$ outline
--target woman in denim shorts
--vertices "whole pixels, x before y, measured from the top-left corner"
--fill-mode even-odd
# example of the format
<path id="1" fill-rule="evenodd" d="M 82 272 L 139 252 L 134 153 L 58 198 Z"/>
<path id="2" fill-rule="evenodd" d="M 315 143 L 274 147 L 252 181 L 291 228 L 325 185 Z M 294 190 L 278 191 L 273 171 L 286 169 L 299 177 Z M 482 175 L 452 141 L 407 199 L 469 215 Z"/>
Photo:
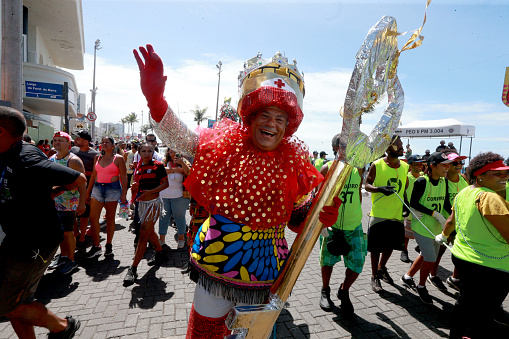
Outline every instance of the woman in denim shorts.
<path id="1" fill-rule="evenodd" d="M 99 220 L 102 209 L 106 208 L 107 232 L 106 248 L 105 255 L 112 255 L 112 241 L 115 229 L 115 217 L 118 201 L 124 204 L 126 203 L 126 196 L 128 187 L 127 182 L 126 164 L 123 157 L 114 153 L 114 141 L 112 138 L 104 137 L 101 142 L 102 148 L 101 155 L 96 156 L 94 162 L 94 168 L 87 191 L 87 199 L 90 199 L 90 219 L 93 242 L 93 246 L 85 256 L 91 258 L 101 255 L 102 251 L 100 244 L 100 227 Z"/>

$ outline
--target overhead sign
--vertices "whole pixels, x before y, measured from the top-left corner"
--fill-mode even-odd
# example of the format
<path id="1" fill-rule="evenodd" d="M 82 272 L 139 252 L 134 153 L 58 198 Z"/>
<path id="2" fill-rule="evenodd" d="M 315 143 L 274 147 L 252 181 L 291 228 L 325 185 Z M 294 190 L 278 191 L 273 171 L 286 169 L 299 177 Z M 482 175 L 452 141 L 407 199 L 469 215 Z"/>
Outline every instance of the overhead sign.
<path id="1" fill-rule="evenodd" d="M 97 119 L 97 115 L 93 112 L 89 112 L 87 115 L 87 118 L 91 121 L 95 121 Z"/>
<path id="2" fill-rule="evenodd" d="M 207 128 L 213 128 L 213 127 L 216 122 L 216 120 L 208 119 Z"/>
<path id="3" fill-rule="evenodd" d="M 46 98 L 47 99 L 64 100 L 63 93 L 63 84 L 54 84 L 50 83 L 29 81 L 25 81 L 25 93 L 26 97 Z"/>

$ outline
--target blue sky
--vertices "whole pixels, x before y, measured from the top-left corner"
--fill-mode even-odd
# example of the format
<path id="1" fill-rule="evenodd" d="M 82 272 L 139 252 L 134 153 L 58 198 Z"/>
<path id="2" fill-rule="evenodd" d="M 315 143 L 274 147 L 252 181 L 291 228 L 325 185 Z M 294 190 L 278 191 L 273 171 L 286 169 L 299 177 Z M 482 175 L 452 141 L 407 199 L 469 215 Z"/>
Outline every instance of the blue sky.
<path id="1" fill-rule="evenodd" d="M 188 1 L 134 1 L 82 0 L 86 50 L 84 71 L 72 71 L 76 76 L 80 92 L 86 93 L 89 99 L 92 80 L 94 40 L 100 39 L 102 48 L 98 52 L 96 82 L 98 89 L 96 104 L 98 119 L 104 122 L 117 122 L 130 112 L 143 113 L 145 124 L 148 110 L 140 90 L 136 63 L 132 55 L 132 49 L 150 42 L 163 60 L 168 80 L 165 94 L 172 107 L 190 127 L 195 127 L 190 111 L 196 105 L 207 107 L 210 117 L 215 115 L 218 77 L 215 64 L 221 59 L 222 66 L 219 107 L 224 97 L 232 97 L 232 104 L 237 102 L 237 76 L 244 62 L 261 51 L 266 59 L 279 50 L 291 60 L 295 57 L 299 68 L 305 75 L 304 120 L 296 135 L 308 143 L 311 149 L 330 151 L 330 141 L 333 135 L 340 132 L 342 123 L 339 113 L 355 61 L 355 56 L 370 28 L 384 15 L 394 16 L 400 32 L 416 29 L 422 24 L 426 0 L 392 1 Z M 405 106 L 402 119 L 403 124 L 416 120 L 452 118 L 475 125 L 477 130 L 472 149 L 472 154 L 490 150 L 509 157 L 509 108 L 502 103 L 501 96 L 505 70 L 509 65 L 509 48 L 506 44 L 508 28 L 509 6 L 505 1 L 432 1 L 422 33 L 425 38 L 421 47 L 402 53 L 398 73 L 405 95 Z M 410 143 L 415 153 L 423 153 L 426 148 L 434 149 L 438 144 L 437 139 L 412 139 Z M 379 118 L 379 113 L 364 116 L 362 129 L 368 133 Z M 398 38 L 400 48 L 410 34 Z M 455 143 L 459 146 L 459 139 L 449 139 Z"/>

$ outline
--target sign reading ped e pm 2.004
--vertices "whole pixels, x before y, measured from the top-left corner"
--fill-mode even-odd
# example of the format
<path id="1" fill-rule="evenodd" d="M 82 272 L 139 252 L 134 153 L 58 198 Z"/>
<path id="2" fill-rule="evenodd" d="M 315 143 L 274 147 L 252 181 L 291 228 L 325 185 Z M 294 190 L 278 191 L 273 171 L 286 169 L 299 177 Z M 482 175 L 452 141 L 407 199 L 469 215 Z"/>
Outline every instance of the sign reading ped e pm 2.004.
<path id="1" fill-rule="evenodd" d="M 51 99 L 62 100 L 64 99 L 63 94 L 63 84 L 56 84 L 40 82 L 29 81 L 25 81 L 25 89 L 26 97 L 33 97 Z"/>

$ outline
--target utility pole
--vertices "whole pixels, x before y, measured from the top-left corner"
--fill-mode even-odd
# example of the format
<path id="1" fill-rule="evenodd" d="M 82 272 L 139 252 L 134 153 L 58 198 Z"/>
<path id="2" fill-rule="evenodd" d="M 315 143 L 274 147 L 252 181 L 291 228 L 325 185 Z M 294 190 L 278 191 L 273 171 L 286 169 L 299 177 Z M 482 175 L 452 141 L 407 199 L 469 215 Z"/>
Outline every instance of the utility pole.
<path id="1" fill-rule="evenodd" d="M 97 115 L 95 104 L 95 98 L 97 89 L 95 85 L 96 64 L 96 50 L 101 49 L 100 46 L 101 41 L 98 38 L 95 42 L 94 51 L 94 58 L 93 79 L 93 89 L 91 89 L 91 104 L 92 112 L 93 112 Z M 95 121 L 92 121 L 92 125 L 91 132 L 92 138 L 94 141 L 95 134 L 94 136 L 95 128 Z"/>
<path id="2" fill-rule="evenodd" d="M 23 5 L 23 0 L 2 0 L 1 8 L 2 18 L 2 25 L 1 30 L 2 34 L 1 63 L 1 100 L 9 101 L 12 107 L 22 112 L 23 108 L 22 101 L 22 64 L 23 60 L 22 45 Z"/>
<path id="3" fill-rule="evenodd" d="M 217 93 L 216 110 L 216 115 L 215 119 L 217 123 L 218 117 L 218 108 L 219 94 L 220 82 L 220 78 L 222 62 L 220 60 L 217 65 L 216 63 L 216 66 L 218 69 L 219 70 L 218 75 L 218 88 Z"/>
<path id="4" fill-rule="evenodd" d="M 64 82 L 63 88 L 64 104 L 64 126 L 65 132 L 70 134 L 71 133 L 69 129 L 69 106 L 68 108 L 69 102 L 68 93 L 69 89 L 68 86 L 68 82 Z"/>

